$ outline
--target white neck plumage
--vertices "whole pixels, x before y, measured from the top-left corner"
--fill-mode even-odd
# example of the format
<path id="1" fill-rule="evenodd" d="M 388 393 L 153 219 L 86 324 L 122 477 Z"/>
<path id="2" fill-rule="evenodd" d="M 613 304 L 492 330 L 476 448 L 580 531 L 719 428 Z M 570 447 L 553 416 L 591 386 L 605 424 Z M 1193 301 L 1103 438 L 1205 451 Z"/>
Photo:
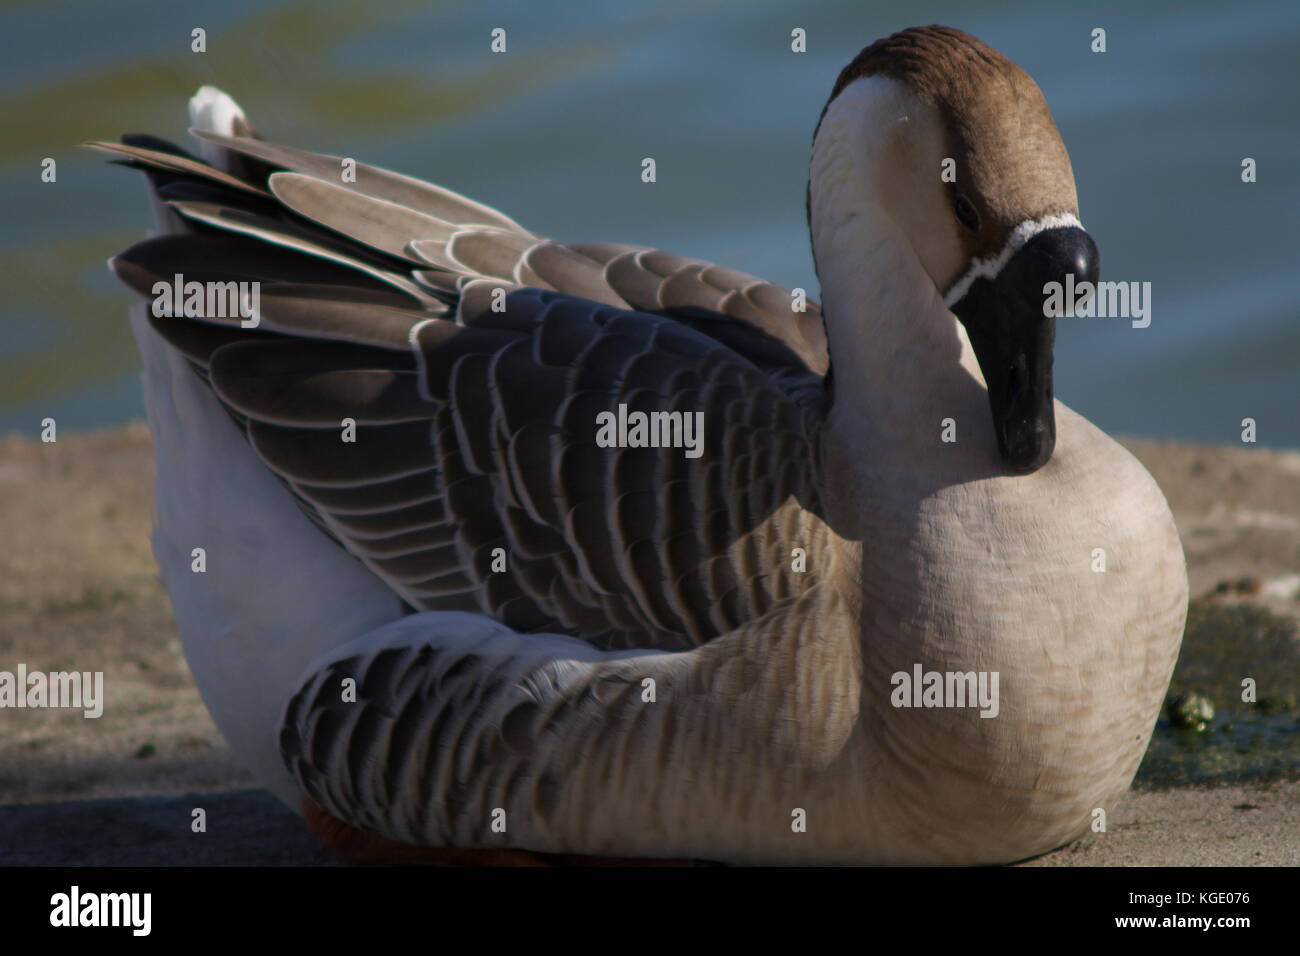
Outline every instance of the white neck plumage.
<path id="1" fill-rule="evenodd" d="M 811 166 L 810 224 L 834 375 L 835 400 L 829 424 L 836 444 L 845 450 L 857 484 L 879 478 L 880 462 L 893 469 L 913 471 L 945 466 L 940 437 L 944 419 L 954 419 L 959 437 L 947 458 L 968 454 L 987 459 L 995 446 L 982 376 L 964 331 L 947 307 L 909 240 L 883 203 L 884 189 L 901 189 L 909 184 L 890 181 L 899 167 L 899 137 L 917 135 L 917 118 L 909 96 L 897 83 L 876 77 L 851 83 L 829 106 L 816 136 Z"/>

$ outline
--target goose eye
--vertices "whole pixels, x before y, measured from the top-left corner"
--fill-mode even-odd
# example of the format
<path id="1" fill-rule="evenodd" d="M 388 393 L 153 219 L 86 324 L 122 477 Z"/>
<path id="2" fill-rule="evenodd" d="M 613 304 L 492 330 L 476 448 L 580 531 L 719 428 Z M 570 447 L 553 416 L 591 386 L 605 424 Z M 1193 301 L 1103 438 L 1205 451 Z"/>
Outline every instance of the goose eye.
<path id="1" fill-rule="evenodd" d="M 974 232 L 978 232 L 980 223 L 979 214 L 972 202 L 963 195 L 957 194 L 954 201 L 954 208 L 956 216 L 964 226 Z"/>

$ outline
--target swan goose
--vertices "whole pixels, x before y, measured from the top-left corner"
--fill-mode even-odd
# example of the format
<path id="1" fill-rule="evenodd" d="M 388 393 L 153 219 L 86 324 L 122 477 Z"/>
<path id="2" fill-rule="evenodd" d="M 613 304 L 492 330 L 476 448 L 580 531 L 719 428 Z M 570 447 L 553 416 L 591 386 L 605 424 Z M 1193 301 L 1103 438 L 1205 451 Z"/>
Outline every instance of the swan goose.
<path id="1" fill-rule="evenodd" d="M 1043 317 L 1041 285 L 1070 271 L 1095 279 L 1098 252 L 1080 223 L 1070 162 L 1038 86 L 1008 59 L 960 30 L 908 29 L 867 47 L 840 75 L 814 136 L 807 211 L 824 306 L 795 312 L 789 292 L 727 268 L 626 244 L 552 242 L 458 193 L 377 168 L 301 151 L 263 141 L 228 95 L 206 87 L 190 103 L 198 156 L 144 135 L 95 146 L 148 173 L 158 229 L 109 264 L 146 298 L 174 279 L 261 282 L 257 328 L 228 317 L 133 314 L 157 456 L 155 552 L 196 682 L 221 732 L 258 778 L 294 808 L 305 797 L 343 824 L 408 845 L 750 862 L 993 863 L 1026 859 L 1077 838 L 1126 791 L 1145 749 L 1177 656 L 1188 597 L 1183 553 L 1162 492 L 1133 456 L 1051 395 L 1054 320 Z M 645 411 L 704 412 L 702 457 L 692 460 L 679 448 L 598 447 L 596 417 L 622 405 Z M 921 672 L 998 674 L 998 709 L 893 706 L 894 675 Z M 941 178 L 944 158 L 955 159 L 956 184 Z"/>

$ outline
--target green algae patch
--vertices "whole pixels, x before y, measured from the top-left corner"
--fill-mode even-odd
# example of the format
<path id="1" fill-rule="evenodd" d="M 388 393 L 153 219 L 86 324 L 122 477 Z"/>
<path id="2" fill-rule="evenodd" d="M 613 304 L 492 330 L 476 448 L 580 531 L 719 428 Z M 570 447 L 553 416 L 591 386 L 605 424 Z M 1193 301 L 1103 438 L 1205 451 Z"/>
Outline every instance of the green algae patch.
<path id="1" fill-rule="evenodd" d="M 1150 744 L 1134 784 L 1145 789 L 1300 778 L 1300 642 L 1295 621 L 1250 604 L 1223 604 L 1206 599 L 1192 601 L 1180 655 L 1165 703 Z"/>

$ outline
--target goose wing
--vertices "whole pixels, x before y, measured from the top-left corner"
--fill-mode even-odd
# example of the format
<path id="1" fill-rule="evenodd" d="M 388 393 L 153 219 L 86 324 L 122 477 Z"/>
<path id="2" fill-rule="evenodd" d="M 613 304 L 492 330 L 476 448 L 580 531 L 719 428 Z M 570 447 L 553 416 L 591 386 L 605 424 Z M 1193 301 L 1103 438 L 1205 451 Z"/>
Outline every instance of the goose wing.
<path id="1" fill-rule="evenodd" d="M 651 249 L 604 243 L 564 244 L 538 237 L 499 212 L 440 187 L 371 166 L 241 137 L 194 131 L 225 152 L 224 170 L 152 137 L 128 137 L 123 144 L 91 144 L 148 173 L 158 198 L 180 217 L 183 230 L 143 241 L 112 260 L 118 277 L 147 297 L 159 282 L 260 283 L 259 325 L 250 329 L 201 305 L 190 315 L 153 316 L 154 328 L 187 357 L 243 429 L 251 446 L 319 526 L 418 610 L 468 610 L 488 613 L 517 631 L 571 633 L 601 646 L 682 649 L 726 633 L 816 583 L 818 569 L 796 570 L 790 553 L 821 533 L 817 446 L 827 351 L 816 304 L 794 313 L 790 293 L 743 273 Z M 599 423 L 621 408 L 682 440 L 698 436 L 698 447 L 601 447 Z"/>

